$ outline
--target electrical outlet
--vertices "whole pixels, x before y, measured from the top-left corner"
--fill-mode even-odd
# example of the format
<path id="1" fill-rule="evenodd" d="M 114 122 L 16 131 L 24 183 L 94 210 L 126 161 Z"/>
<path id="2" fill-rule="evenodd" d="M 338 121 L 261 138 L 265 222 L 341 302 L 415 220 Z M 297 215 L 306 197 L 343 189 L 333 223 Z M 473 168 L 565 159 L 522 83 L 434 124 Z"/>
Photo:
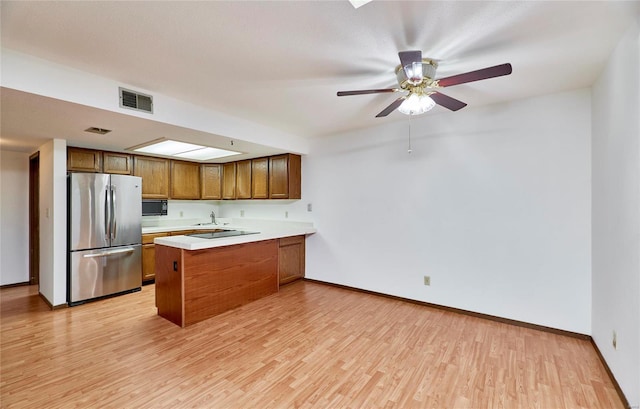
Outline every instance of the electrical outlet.
<path id="1" fill-rule="evenodd" d="M 612 334 L 612 345 L 614 349 L 617 349 L 617 334 L 615 330 L 614 330 Z"/>
<path id="2" fill-rule="evenodd" d="M 424 278 L 424 285 L 426 286 L 430 286 L 430 276 L 426 276 L 422 277 Z"/>
<path id="3" fill-rule="evenodd" d="M 289 215 L 287 210 L 286 212 L 285 210 L 285 218 L 288 218 L 288 214 Z"/>
<path id="4" fill-rule="evenodd" d="M 240 217 L 244 217 L 245 212 L 243 211 L 245 210 L 240 210 Z"/>
<path id="5" fill-rule="evenodd" d="M 184 217 L 183 216 L 183 211 L 180 211 L 180 218 Z"/>
<path id="6" fill-rule="evenodd" d="M 312 203 L 308 203 L 307 206 L 307 210 L 308 212 L 312 212 Z"/>

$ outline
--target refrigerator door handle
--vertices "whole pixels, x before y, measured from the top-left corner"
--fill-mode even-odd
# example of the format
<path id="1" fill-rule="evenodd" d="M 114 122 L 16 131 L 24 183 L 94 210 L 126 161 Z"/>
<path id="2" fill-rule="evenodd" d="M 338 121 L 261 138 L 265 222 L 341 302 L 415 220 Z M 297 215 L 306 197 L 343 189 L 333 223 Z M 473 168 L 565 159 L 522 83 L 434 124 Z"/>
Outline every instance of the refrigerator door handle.
<path id="1" fill-rule="evenodd" d="M 105 234 L 105 238 L 107 242 L 110 240 L 111 232 L 110 225 L 111 227 L 110 202 L 110 189 L 108 185 L 106 187 L 104 209 L 104 218 Z"/>
<path id="2" fill-rule="evenodd" d="M 112 240 L 115 240 L 117 235 L 117 222 L 116 201 L 117 198 L 116 193 L 116 185 L 111 185 L 111 225 L 110 232 Z"/>
<path id="3" fill-rule="evenodd" d="M 100 253 L 86 254 L 82 256 L 85 258 L 91 258 L 104 257 L 117 254 L 131 253 L 135 251 L 135 249 L 133 248 L 128 248 L 124 249 L 120 249 L 102 252 Z"/>

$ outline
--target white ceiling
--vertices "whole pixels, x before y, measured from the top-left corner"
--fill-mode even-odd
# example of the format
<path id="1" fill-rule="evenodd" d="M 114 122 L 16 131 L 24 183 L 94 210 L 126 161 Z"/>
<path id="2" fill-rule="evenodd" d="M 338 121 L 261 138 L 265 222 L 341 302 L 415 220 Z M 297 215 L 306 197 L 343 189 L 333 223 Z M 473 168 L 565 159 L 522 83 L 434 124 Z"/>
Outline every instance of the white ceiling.
<path id="1" fill-rule="evenodd" d="M 134 2 L 1 2 L 1 39 L 3 48 L 28 54 L 271 127 L 304 138 L 319 137 L 407 118 L 397 111 L 385 118 L 373 117 L 397 97 L 389 94 L 337 97 L 335 91 L 394 87 L 398 50 L 422 49 L 423 55 L 439 61 L 438 78 L 509 62 L 513 65 L 513 75 L 447 88 L 445 93 L 472 107 L 590 86 L 598 76 L 618 39 L 640 11 L 639 2 L 472 1 L 404 1 L 386 2 L 375 0 L 355 10 L 347 0 L 276 2 L 272 1 Z M 2 137 L 4 146 L 38 145 L 44 139 L 73 134 L 65 129 L 86 107 L 4 90 L 2 97 Z M 61 120 L 52 128 L 48 117 L 46 126 L 37 113 L 53 109 L 64 111 L 67 121 Z M 112 150 L 132 146 L 125 136 L 112 141 Z M 185 130 L 185 140 L 202 138 Z M 439 106 L 432 111 L 456 115 Z M 115 115 L 97 109 L 91 115 Z M 37 109 L 39 103 L 53 104 L 47 109 Z M 28 109 L 31 115 L 19 114 Z"/>

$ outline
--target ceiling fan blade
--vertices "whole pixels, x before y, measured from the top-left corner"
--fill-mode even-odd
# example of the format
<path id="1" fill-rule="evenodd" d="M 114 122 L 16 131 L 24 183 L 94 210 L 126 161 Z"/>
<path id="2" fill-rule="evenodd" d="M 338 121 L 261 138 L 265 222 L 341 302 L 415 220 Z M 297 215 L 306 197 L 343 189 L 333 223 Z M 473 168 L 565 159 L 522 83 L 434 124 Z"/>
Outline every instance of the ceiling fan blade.
<path id="1" fill-rule="evenodd" d="M 419 49 L 414 51 L 402 51 L 398 53 L 401 63 L 402 67 L 404 67 L 415 62 L 422 62 L 422 53 Z"/>
<path id="2" fill-rule="evenodd" d="M 382 111 L 375 116 L 377 117 L 385 117 L 398 108 L 404 101 L 406 97 L 405 98 L 404 96 L 397 99 Z"/>
<path id="3" fill-rule="evenodd" d="M 415 50 L 411 51 L 402 51 L 398 53 L 402 68 L 405 72 L 406 78 L 411 78 L 415 76 L 411 70 L 414 63 L 422 63 L 422 52 L 419 50 Z M 422 77 L 422 71 L 418 74 Z M 421 64 L 420 66 L 420 72 L 421 70 Z M 409 73 L 407 69 L 407 68 L 409 68 Z"/>
<path id="4" fill-rule="evenodd" d="M 466 83 L 486 79 L 512 74 L 512 68 L 511 64 L 507 63 L 478 70 L 448 77 L 440 79 L 438 81 L 439 86 L 444 87 Z"/>
<path id="5" fill-rule="evenodd" d="M 375 89 L 367 90 L 345 91 L 339 91 L 337 92 L 337 96 L 362 95 L 366 94 L 385 93 L 396 92 L 400 90 L 393 88 L 389 89 Z"/>
<path id="6" fill-rule="evenodd" d="M 438 92 L 435 92 L 429 96 L 435 103 L 453 111 L 456 111 L 465 107 L 467 104 L 454 98 L 448 96 Z"/>

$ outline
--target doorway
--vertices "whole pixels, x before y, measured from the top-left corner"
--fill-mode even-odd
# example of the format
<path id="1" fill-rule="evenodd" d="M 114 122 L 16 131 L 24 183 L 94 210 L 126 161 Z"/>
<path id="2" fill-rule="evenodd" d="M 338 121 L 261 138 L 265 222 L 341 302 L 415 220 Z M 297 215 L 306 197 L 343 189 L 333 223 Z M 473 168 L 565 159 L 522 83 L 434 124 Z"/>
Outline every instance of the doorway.
<path id="1" fill-rule="evenodd" d="M 39 284 L 39 265 L 40 245 L 39 234 L 40 230 L 39 221 L 39 151 L 29 157 L 29 285 L 35 285 Z"/>

